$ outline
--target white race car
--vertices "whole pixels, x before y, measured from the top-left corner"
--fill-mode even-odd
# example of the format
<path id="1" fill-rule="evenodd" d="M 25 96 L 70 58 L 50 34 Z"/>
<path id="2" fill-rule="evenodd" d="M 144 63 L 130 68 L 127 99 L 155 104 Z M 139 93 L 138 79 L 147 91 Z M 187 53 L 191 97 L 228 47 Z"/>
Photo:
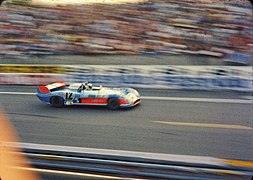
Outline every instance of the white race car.
<path id="1" fill-rule="evenodd" d="M 55 82 L 45 86 L 38 86 L 37 91 L 37 96 L 41 101 L 51 105 L 55 107 L 62 107 L 65 105 L 87 105 L 106 106 L 111 109 L 115 109 L 122 108 L 132 107 L 140 103 L 141 101 L 139 93 L 135 89 L 131 88 L 111 88 L 100 86 L 93 86 L 89 82 L 79 83 L 75 83 L 68 85 L 63 82 Z"/>

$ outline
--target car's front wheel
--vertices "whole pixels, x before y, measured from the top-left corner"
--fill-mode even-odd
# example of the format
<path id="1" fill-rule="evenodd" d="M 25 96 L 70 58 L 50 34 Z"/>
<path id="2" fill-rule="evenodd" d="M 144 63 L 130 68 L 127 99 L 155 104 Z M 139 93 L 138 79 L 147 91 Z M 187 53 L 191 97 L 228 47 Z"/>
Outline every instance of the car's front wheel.
<path id="1" fill-rule="evenodd" d="M 63 98 L 62 98 L 58 96 L 53 96 L 50 101 L 50 104 L 55 107 L 59 107 L 57 108 L 62 107 L 64 106 L 64 102 Z"/>
<path id="2" fill-rule="evenodd" d="M 107 103 L 108 108 L 114 110 L 119 108 L 120 106 L 119 102 L 117 98 L 110 98 L 108 101 L 108 105 Z"/>

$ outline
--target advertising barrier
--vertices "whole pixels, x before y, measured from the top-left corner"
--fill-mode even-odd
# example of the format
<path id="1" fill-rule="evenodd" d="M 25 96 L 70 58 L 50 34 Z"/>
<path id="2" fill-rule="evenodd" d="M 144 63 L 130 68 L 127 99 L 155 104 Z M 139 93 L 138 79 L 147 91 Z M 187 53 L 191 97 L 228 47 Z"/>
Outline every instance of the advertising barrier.
<path id="1" fill-rule="evenodd" d="M 64 74 L 64 70 L 65 70 L 63 66 L 49 65 L 0 65 L 0 73 L 45 73 L 60 74 Z"/>
<path id="2" fill-rule="evenodd" d="M 235 62 L 245 64 L 250 64 L 251 61 L 252 63 L 253 57 L 253 56 L 249 54 L 243 53 L 235 52 L 231 54 L 224 58 L 224 62 L 225 61 Z"/>
<path id="3" fill-rule="evenodd" d="M 191 89 L 214 90 L 227 90 L 250 91 L 252 90 L 252 72 L 250 66 L 172 66 L 150 65 L 124 65 L 126 66 L 108 65 L 101 66 L 99 65 L 57 65 L 47 66 L 39 65 L 33 66 L 23 65 L 0 65 L 0 84 L 28 84 L 33 85 L 46 84 L 55 81 L 63 81 L 67 83 L 82 82 L 88 81 L 94 84 L 108 86 L 123 86 L 145 88 L 155 88 L 178 89 Z"/>
<path id="4" fill-rule="evenodd" d="M 173 76 L 169 75 L 165 76 L 154 76 L 132 75 L 120 75 L 122 76 L 114 75 L 105 75 L 83 74 L 73 74 L 68 76 L 67 82 L 82 82 L 87 81 L 91 82 L 95 84 L 107 84 L 111 86 L 127 86 L 145 88 L 157 88 L 180 89 L 206 89 L 206 90 L 210 89 L 243 90 L 250 90 L 251 84 L 251 80 L 247 79 L 232 77 L 204 77 L 182 76 Z"/>
<path id="5" fill-rule="evenodd" d="M 252 76 L 251 67 L 229 66 L 162 66 L 158 65 L 148 66 L 141 65 L 137 66 L 109 66 L 111 65 L 103 66 L 94 66 L 65 66 L 67 77 L 66 81 L 69 83 L 74 82 L 81 82 L 88 81 L 97 84 L 112 86 L 127 86 L 145 88 L 155 88 L 178 89 L 191 89 L 214 90 L 227 90 L 250 91 L 252 90 Z"/>
<path id="6" fill-rule="evenodd" d="M 63 81 L 66 79 L 64 74 L 33 74 L 15 73 L 0 73 L 0 84 L 6 84 L 25 85 L 38 85 L 51 83 L 55 81 Z"/>

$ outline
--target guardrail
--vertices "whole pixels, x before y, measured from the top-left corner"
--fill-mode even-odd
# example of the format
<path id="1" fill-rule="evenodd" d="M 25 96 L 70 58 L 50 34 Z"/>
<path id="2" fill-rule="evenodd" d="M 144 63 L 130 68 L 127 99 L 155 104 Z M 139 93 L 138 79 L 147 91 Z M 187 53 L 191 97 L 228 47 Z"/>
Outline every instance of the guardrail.
<path id="1" fill-rule="evenodd" d="M 251 179 L 253 176 L 253 162 L 246 161 L 228 160 L 209 157 L 197 156 L 188 156 L 140 152 L 122 151 L 71 147 L 31 144 L 14 144 L 24 149 L 24 154 L 30 158 L 32 165 L 40 171 L 47 170 L 52 170 L 77 173 L 89 173 L 127 178 L 157 179 L 200 180 L 220 179 L 219 180 L 227 179 L 231 180 L 236 179 Z"/>

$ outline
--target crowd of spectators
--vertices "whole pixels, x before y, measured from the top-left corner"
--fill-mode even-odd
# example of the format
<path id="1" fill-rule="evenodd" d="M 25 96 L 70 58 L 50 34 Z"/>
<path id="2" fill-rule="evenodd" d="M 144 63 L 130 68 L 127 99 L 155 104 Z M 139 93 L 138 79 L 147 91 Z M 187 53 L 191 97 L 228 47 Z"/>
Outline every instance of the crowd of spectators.
<path id="1" fill-rule="evenodd" d="M 111 5 L 109 4 L 90 4 L 74 6 L 38 6 L 20 5 L 8 3 L 3 4 L 0 11 L 0 55 L 15 55 L 28 56 L 32 55 L 79 54 L 99 53 L 108 54 L 141 54 L 145 53 L 176 54 L 200 54 L 220 57 L 235 52 L 246 54 L 252 54 L 253 34 L 252 30 L 253 24 L 252 6 L 249 1 L 243 0 L 239 1 L 221 0 L 149 0 L 144 3 Z"/>

